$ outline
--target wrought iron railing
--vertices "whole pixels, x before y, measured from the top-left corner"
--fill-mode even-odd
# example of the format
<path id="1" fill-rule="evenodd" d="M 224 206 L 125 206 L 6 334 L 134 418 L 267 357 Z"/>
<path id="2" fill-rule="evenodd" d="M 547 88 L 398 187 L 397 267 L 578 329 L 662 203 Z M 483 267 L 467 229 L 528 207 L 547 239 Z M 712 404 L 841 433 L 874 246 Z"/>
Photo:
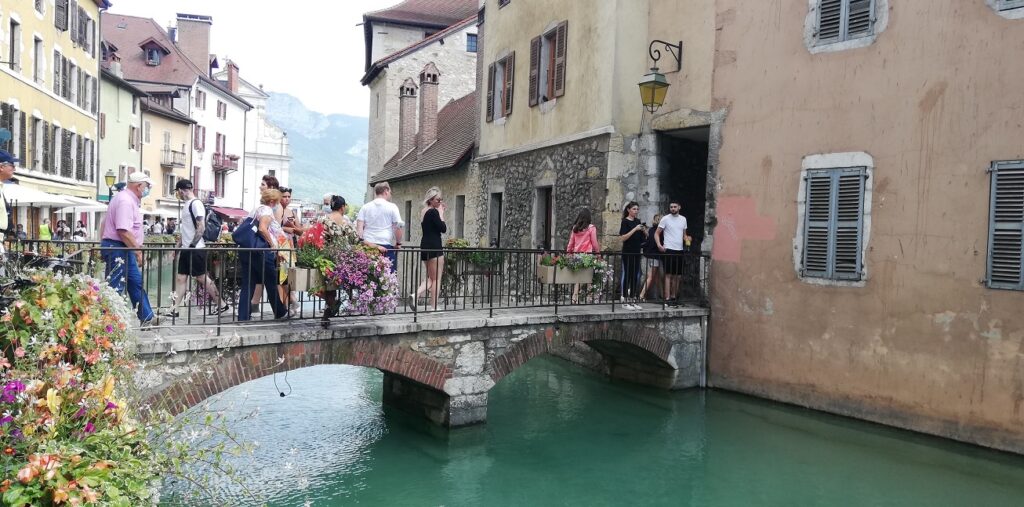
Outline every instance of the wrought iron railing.
<path id="1" fill-rule="evenodd" d="M 186 154 L 182 151 L 177 151 L 166 148 L 162 150 L 161 159 L 161 167 L 185 167 Z"/>
<path id="2" fill-rule="evenodd" d="M 214 153 L 212 165 L 215 170 L 226 171 L 238 170 L 238 157 L 234 155 L 230 155 L 219 153 Z"/>

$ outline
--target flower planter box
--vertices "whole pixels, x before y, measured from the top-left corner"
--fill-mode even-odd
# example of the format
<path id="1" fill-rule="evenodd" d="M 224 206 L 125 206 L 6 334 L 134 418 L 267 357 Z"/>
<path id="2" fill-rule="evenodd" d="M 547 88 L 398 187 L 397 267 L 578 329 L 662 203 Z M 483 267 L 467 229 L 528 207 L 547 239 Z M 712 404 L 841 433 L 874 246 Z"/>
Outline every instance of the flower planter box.
<path id="1" fill-rule="evenodd" d="M 537 270 L 537 274 L 541 283 L 550 284 L 556 283 L 559 284 L 589 284 L 593 282 L 594 270 L 591 268 L 582 269 L 574 272 L 566 268 L 550 266 L 538 265 Z"/>
<path id="2" fill-rule="evenodd" d="M 308 268 L 289 268 L 288 275 L 288 282 L 292 289 L 296 291 L 308 291 L 315 287 L 319 287 L 323 285 L 323 276 L 319 270 Z"/>

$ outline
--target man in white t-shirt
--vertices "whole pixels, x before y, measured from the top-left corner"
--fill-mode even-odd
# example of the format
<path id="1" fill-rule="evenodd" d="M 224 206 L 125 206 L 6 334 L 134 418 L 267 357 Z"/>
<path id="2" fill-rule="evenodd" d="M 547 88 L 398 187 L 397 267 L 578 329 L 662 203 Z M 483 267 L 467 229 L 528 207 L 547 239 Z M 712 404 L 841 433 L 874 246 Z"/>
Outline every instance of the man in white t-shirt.
<path id="1" fill-rule="evenodd" d="M 192 181 L 185 179 L 180 179 L 175 186 L 175 195 L 183 204 L 178 219 L 180 237 L 175 289 L 171 294 L 171 307 L 166 316 L 175 318 L 179 316 L 178 304 L 185 300 L 190 292 L 189 277 L 194 277 L 197 285 L 201 283 L 207 296 L 216 303 L 210 314 L 215 315 L 225 312 L 230 308 L 221 298 L 215 284 L 207 275 L 207 256 L 204 250 L 205 244 L 202 236 L 205 229 L 206 210 L 201 200 L 194 196 Z M 178 298 L 179 291 L 185 297 Z"/>
<path id="2" fill-rule="evenodd" d="M 683 263 L 683 255 L 686 247 L 690 241 L 690 237 L 686 235 L 687 225 L 687 219 L 679 214 L 682 205 L 677 201 L 670 201 L 669 214 L 663 217 L 659 223 L 655 236 L 656 244 L 660 252 L 664 254 L 662 264 L 665 275 L 663 285 L 664 297 L 672 307 L 677 305 L 676 299 L 678 292 Z"/>
<path id="3" fill-rule="evenodd" d="M 358 212 L 356 226 L 357 235 L 362 239 L 365 244 L 378 248 L 391 260 L 391 269 L 394 273 L 397 269 L 397 250 L 401 245 L 401 240 L 404 226 L 398 206 L 390 202 L 391 190 L 387 182 L 376 183 L 374 190 L 376 198 L 370 202 L 363 205 Z"/>

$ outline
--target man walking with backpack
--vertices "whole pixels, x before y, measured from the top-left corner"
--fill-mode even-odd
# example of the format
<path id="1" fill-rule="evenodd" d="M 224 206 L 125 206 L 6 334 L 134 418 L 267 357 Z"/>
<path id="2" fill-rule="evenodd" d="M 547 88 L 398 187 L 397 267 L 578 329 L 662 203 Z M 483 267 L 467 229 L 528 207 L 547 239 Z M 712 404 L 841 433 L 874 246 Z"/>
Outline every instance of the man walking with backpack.
<path id="1" fill-rule="evenodd" d="M 211 315 L 218 315 L 228 310 L 230 306 L 222 300 L 214 283 L 207 275 L 207 256 L 204 250 L 207 238 L 212 236 L 215 240 L 221 226 L 207 219 L 205 207 L 200 199 L 195 198 L 191 180 L 182 179 L 177 182 L 175 189 L 176 198 L 185 203 L 178 219 L 180 235 L 179 248 L 176 279 L 176 289 L 171 295 L 171 307 L 166 316 L 174 318 L 179 317 L 178 304 L 187 298 L 189 291 L 189 277 L 195 277 L 197 288 L 201 283 L 208 298 L 216 303 Z M 179 299 L 179 292 L 183 295 Z M 211 232 L 207 233 L 208 228 Z"/>

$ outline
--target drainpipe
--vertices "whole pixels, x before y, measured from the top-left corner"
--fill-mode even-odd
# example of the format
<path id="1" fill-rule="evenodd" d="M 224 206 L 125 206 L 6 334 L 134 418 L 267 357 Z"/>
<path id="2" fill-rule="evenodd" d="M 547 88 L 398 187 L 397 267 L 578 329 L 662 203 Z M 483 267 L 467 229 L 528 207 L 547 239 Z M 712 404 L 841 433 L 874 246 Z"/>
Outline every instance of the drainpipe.
<path id="1" fill-rule="evenodd" d="M 246 172 L 245 168 L 246 156 L 247 136 L 248 132 L 247 125 L 247 116 L 250 110 L 246 108 L 243 113 L 243 148 L 241 156 L 242 168 L 242 193 L 240 199 L 239 209 L 245 209 L 244 202 L 245 204 L 246 188 Z"/>
<path id="2" fill-rule="evenodd" d="M 96 161 L 94 172 L 92 176 L 94 179 L 94 187 L 97 202 L 100 194 L 100 186 L 99 174 L 101 173 L 102 161 L 101 159 L 99 118 L 102 111 L 102 84 L 103 80 L 102 75 L 101 63 L 98 63 L 97 68 L 96 111 L 96 145 L 94 154 Z M 102 55 L 101 46 L 103 42 L 102 34 L 103 28 L 102 14 L 109 9 L 109 3 L 105 1 L 100 8 L 97 23 L 97 33 L 94 39 L 95 45 L 94 49 L 96 55 L 95 59 L 99 62 Z M 90 223 L 89 228 L 99 230 L 98 223 Z M 95 212 L 92 217 L 99 216 Z"/>

